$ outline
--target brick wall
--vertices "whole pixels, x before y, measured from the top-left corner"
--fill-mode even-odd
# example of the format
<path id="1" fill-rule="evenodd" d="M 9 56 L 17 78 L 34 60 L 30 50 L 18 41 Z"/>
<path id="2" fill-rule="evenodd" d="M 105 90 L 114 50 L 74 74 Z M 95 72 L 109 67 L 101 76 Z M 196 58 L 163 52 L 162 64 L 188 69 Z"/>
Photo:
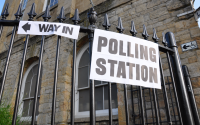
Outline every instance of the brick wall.
<path id="1" fill-rule="evenodd" d="M 96 24 L 100 29 L 104 29 L 102 26 L 104 14 L 108 13 L 110 23 L 112 25 L 110 29 L 112 31 L 117 32 L 116 28 L 118 19 L 118 16 L 122 18 L 123 25 L 125 29 L 124 34 L 130 35 L 131 20 L 135 22 L 137 33 L 138 31 L 137 37 L 142 38 L 141 34 L 143 29 L 142 26 L 144 23 L 150 36 L 148 40 L 152 41 L 153 28 L 157 29 L 157 34 L 160 39 L 159 42 L 161 44 L 162 37 L 162 32 L 167 33 L 165 32 L 171 31 L 175 35 L 182 63 L 188 66 L 191 77 L 193 88 L 199 111 L 200 111 L 200 92 L 199 94 L 200 86 L 200 53 L 199 49 L 189 50 L 191 51 L 182 52 L 180 45 L 187 42 L 195 40 L 197 41 L 198 46 L 200 46 L 200 31 L 193 15 L 194 14 L 183 16 L 178 18 L 177 15 L 192 9 L 188 3 L 182 0 L 174 0 L 172 1 L 166 0 L 112 0 L 106 1 L 102 0 L 103 1 L 94 1 L 96 10 L 98 14 L 98 20 Z M 72 56 L 72 47 L 73 45 L 72 40 L 62 37 L 60 55 L 57 92 L 56 113 L 56 123 L 60 125 L 68 124 L 70 117 L 70 102 L 71 80 Z M 37 122 L 39 125 L 50 124 L 52 95 L 53 82 L 57 37 L 53 35 L 46 38 L 45 43 L 45 48 L 43 62 L 43 72 L 42 77 L 41 92 L 38 121 Z M 16 35 L 15 41 L 7 76 L 3 99 L 14 105 L 15 96 L 19 73 L 19 69 L 22 55 L 24 35 Z M 55 21 L 57 22 L 56 18 L 62 5 L 66 7 L 66 14 L 69 19 L 73 14 L 74 8 L 79 8 L 81 21 L 80 26 L 89 26 L 87 18 L 87 10 L 90 6 L 88 1 L 86 6 L 82 1 L 76 0 L 76 2 L 73 1 L 65 2 L 60 1 L 58 5 L 51 10 L 52 17 L 49 22 Z M 118 84 L 118 115 L 116 119 L 115 124 L 125 125 L 124 94 L 123 84 Z M 41 37 L 39 36 L 31 36 L 27 53 L 26 60 L 39 56 L 40 43 Z M 0 71 L 3 72 L 5 62 L 6 52 L 3 42 L 9 43 L 10 39 L 10 35 L 6 36 L 11 30 L 13 28 L 4 28 L 4 29 L 0 43 Z M 19 1 L 6 0 L 12 5 L 9 8 L 10 15 L 7 19 L 14 19 L 13 14 L 17 9 Z M 79 35 L 78 50 L 87 42 L 87 34 L 82 33 Z M 38 15 L 36 18 L 37 21 L 43 21 L 42 16 L 42 10 L 39 1 L 35 0 Z M 131 103 L 131 93 L 130 86 L 128 86 L 128 98 L 130 121 L 133 121 Z M 169 71 L 166 62 L 166 55 L 161 53 L 164 71 L 165 76 L 169 76 Z M 106 124 L 107 120 L 100 119 L 97 124 Z M 77 120 L 77 124 L 89 124 L 89 120 L 82 120 L 85 122 L 83 123 Z M 163 120 L 166 119 L 164 110 L 161 110 Z M 151 101 L 147 99 L 146 105 L 148 108 Z M 30 1 L 27 5 L 28 9 L 34 1 Z M 25 15 L 23 19 L 27 20 L 29 16 Z M 65 23 L 72 23 L 68 18 Z M 163 100 L 160 100 L 161 107 L 163 107 Z M 137 100 L 138 96 L 134 95 L 134 100 Z M 147 114 L 151 119 L 151 112 Z M 26 9 L 25 14 L 30 10 Z M 160 92 L 159 96 L 162 97 L 162 93 Z M 134 111 L 139 112 L 137 108 Z M 72 6 L 68 6 L 69 2 Z M 137 103 L 133 104 L 137 107 Z M 28 62 L 27 65 L 32 63 Z M 136 120 L 137 123 L 140 122 Z M 146 94 L 148 94 L 147 90 Z"/>

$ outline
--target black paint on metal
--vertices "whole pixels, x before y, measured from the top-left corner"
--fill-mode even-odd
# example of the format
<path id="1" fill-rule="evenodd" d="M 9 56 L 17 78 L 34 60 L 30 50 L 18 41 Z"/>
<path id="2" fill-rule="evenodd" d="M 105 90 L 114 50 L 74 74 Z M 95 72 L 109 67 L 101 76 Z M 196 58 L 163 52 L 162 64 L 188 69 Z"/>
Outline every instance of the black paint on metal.
<path id="1" fill-rule="evenodd" d="M 89 48 L 90 60 L 90 68 L 91 66 L 92 50 L 92 47 L 94 35 L 94 29 L 96 28 L 95 24 L 97 20 L 97 16 L 96 16 L 97 14 L 95 10 L 93 9 L 95 8 L 90 8 L 88 15 L 88 17 L 90 24 L 88 27 L 88 29 L 91 29 L 89 33 L 88 31 L 89 44 Z M 96 123 L 96 117 L 95 102 L 95 89 L 94 80 L 90 80 L 90 125 L 95 125 Z"/>
<path id="2" fill-rule="evenodd" d="M 29 41 L 29 39 L 30 35 L 26 35 L 26 39 L 24 45 L 24 49 L 22 58 L 22 62 L 21 65 L 19 78 L 17 90 L 15 102 L 14 110 L 12 122 L 12 125 L 15 125 L 16 123 L 17 116 L 19 103 L 21 90 L 23 76 L 24 70 L 24 66 L 26 57 L 27 49 Z M 29 21 L 33 21 L 33 19 L 36 15 L 35 10 L 35 5 L 33 2 L 30 12 L 28 13 L 29 17 Z"/>
<path id="3" fill-rule="evenodd" d="M 192 113 L 191 106 L 189 102 L 189 98 L 187 92 L 183 75 L 183 72 L 182 72 L 180 59 L 177 47 L 175 38 L 173 33 L 169 32 L 165 34 L 166 42 L 168 43 L 167 46 L 172 49 L 174 50 L 174 55 L 172 57 L 172 61 L 170 62 L 174 62 L 174 66 L 173 68 L 175 73 L 173 74 L 177 76 L 174 76 L 175 79 L 176 77 L 176 87 L 178 86 L 179 89 L 176 90 L 178 90 L 177 92 L 179 96 L 178 97 L 180 104 L 181 112 L 183 121 L 183 125 L 194 125 L 194 121 Z"/>
<path id="4" fill-rule="evenodd" d="M 37 107 L 36 109 L 37 105 L 38 97 L 39 84 L 40 78 L 42 74 L 41 75 L 42 62 L 43 58 L 44 46 L 45 36 L 42 36 L 40 51 L 39 61 L 37 74 L 37 78 L 35 88 L 35 92 L 34 96 L 33 107 L 32 118 L 31 125 L 35 125 L 36 115 L 36 111 Z M 48 21 L 51 17 L 49 13 L 50 13 L 49 10 L 49 6 L 47 6 L 45 12 L 46 13 L 42 16 L 45 22 L 49 22 Z"/>
<path id="5" fill-rule="evenodd" d="M 128 107 L 127 94 L 127 86 L 128 85 L 124 84 L 124 95 L 125 103 L 125 107 L 126 121 L 126 125 L 129 125 L 129 116 Z M 118 32 L 122 34 L 124 30 L 122 23 L 121 17 L 119 17 L 118 20 L 118 26 L 115 28 L 119 31 Z"/>
<path id="6" fill-rule="evenodd" d="M 163 71 L 161 59 L 160 54 L 159 55 L 159 62 L 161 77 L 161 82 L 163 91 L 163 95 L 165 104 L 166 111 L 167 119 L 169 125 L 172 125 L 172 122 L 170 112 L 169 104 L 167 92 L 166 87 L 164 76 Z M 165 46 L 166 43 L 164 39 L 164 37 L 162 42 L 164 43 Z"/>
<path id="7" fill-rule="evenodd" d="M 196 100 L 195 99 L 193 90 L 192 85 L 190 78 L 188 67 L 185 65 L 182 66 L 183 71 L 186 84 L 187 88 L 187 90 L 189 98 L 190 104 L 192 108 L 190 109 L 192 109 L 192 113 L 194 118 L 195 125 L 200 125 L 200 122 L 198 110 L 196 103 Z"/>
<path id="8" fill-rule="evenodd" d="M 179 121 L 180 121 L 180 125 L 183 125 L 182 117 L 179 104 L 178 97 L 175 84 L 173 70 L 172 71 L 172 66 L 170 57 L 169 52 L 166 52 L 168 63 L 169 68 L 171 77 L 172 84 L 175 97 L 176 104 L 178 113 Z"/>
<path id="9" fill-rule="evenodd" d="M 71 95 L 71 120 L 70 118 L 71 122 L 71 125 L 74 125 L 75 109 L 75 91 L 76 75 L 76 54 L 77 40 L 74 40 L 73 43 L 73 60 L 72 75 L 72 80 Z M 80 20 L 79 15 L 78 9 L 75 10 L 74 18 L 73 16 L 72 20 L 74 23 L 74 25 L 77 25 Z"/>
<path id="10" fill-rule="evenodd" d="M 57 41 L 56 57 L 55 63 L 54 78 L 53 94 L 52 104 L 52 108 L 51 121 L 51 125 L 55 125 L 55 121 L 56 105 L 56 96 L 57 90 L 56 92 L 57 88 L 58 72 L 59 56 L 60 48 L 61 36 L 58 36 Z M 61 24 L 66 18 L 64 14 L 64 9 L 62 6 L 59 16 L 56 18 L 58 19 Z"/>
<path id="11" fill-rule="evenodd" d="M 4 70 L 3 77 L 2 78 L 2 82 L 0 90 L 0 104 L 1 104 L 3 92 L 6 79 L 7 72 L 9 64 L 11 53 L 13 45 L 14 39 L 16 34 L 17 26 L 15 25 L 13 29 L 11 38 L 9 47 L 7 56 L 5 65 Z M 21 3 L 18 8 L 17 14 L 16 12 L 15 14 L 16 20 L 19 21 L 22 15 L 23 15 L 21 11 Z"/>
<path id="12" fill-rule="evenodd" d="M 112 99 L 111 90 L 112 86 L 111 88 L 111 82 L 108 82 L 108 100 L 109 114 L 109 125 L 112 125 L 113 120 L 112 115 Z M 109 22 L 109 21 L 107 13 L 106 13 L 104 17 L 104 23 L 102 25 L 105 29 L 106 30 L 108 31 L 110 26 L 111 26 Z"/>
<path id="13" fill-rule="evenodd" d="M 157 97 L 156 90 L 154 89 L 152 89 L 153 93 L 154 106 L 156 119 L 156 124 L 159 125 L 160 125 L 159 111 L 157 110 L 159 110 L 158 105 Z M 157 34 L 155 28 L 153 28 L 153 35 L 152 39 L 153 39 L 155 43 L 158 43 L 159 37 L 158 39 Z"/>

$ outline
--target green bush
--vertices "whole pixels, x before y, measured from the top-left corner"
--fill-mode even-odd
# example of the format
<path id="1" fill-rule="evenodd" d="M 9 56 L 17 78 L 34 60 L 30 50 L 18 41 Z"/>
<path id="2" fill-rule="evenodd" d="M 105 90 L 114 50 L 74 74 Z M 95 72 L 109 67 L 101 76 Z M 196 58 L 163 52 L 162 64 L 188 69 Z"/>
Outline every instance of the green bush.
<path id="1" fill-rule="evenodd" d="M 12 119 L 13 115 L 12 117 L 11 109 L 10 105 L 7 105 L 7 106 L 3 104 L 1 104 L 0 109 L 0 125 L 11 125 L 12 123 Z M 18 116 L 16 123 L 16 125 L 20 125 L 20 119 Z"/>

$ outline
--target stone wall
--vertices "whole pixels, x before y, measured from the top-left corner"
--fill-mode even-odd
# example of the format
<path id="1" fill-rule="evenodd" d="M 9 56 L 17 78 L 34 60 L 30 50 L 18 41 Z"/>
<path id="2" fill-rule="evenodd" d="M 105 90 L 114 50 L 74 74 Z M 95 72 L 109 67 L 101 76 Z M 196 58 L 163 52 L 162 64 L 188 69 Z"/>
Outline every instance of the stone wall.
<path id="1" fill-rule="evenodd" d="M 200 46 L 200 31 L 193 15 L 194 14 L 183 16 L 178 18 L 177 15 L 192 9 L 188 3 L 182 0 L 175 0 L 171 1 L 167 0 L 103 0 L 99 1 L 94 1 L 95 9 L 98 14 L 98 20 L 96 24 L 98 28 L 103 29 L 102 24 L 104 20 L 104 14 L 107 13 L 111 24 L 111 31 L 117 32 L 116 27 L 118 22 L 118 17 L 122 18 L 123 25 L 125 29 L 124 34 L 130 35 L 131 20 L 135 22 L 137 33 L 137 37 L 142 38 L 141 34 L 143 29 L 142 25 L 145 24 L 148 32 L 150 36 L 148 41 L 152 41 L 153 28 L 157 29 L 157 34 L 160 39 L 159 42 L 161 45 L 162 37 L 162 32 L 166 33 L 166 32 L 171 31 L 175 35 L 182 63 L 188 66 L 199 111 L 200 111 L 200 92 L 199 94 L 200 86 L 200 50 L 198 49 L 182 52 L 180 45 L 187 42 L 195 40 L 197 41 L 198 46 Z M 57 92 L 56 113 L 56 123 L 60 125 L 69 124 L 70 114 L 70 101 L 72 57 L 72 47 L 73 45 L 72 40 L 62 37 L 60 52 L 58 80 Z M 43 65 L 43 69 L 40 100 L 38 121 L 37 122 L 39 125 L 50 124 L 53 81 L 57 38 L 54 34 L 45 38 L 45 43 L 44 56 L 42 64 Z M 16 35 L 15 41 L 8 70 L 3 98 L 3 100 L 8 101 L 13 107 L 14 103 L 19 74 L 19 70 L 23 48 L 24 35 Z M 80 25 L 85 26 L 89 25 L 87 17 L 87 9 L 92 6 L 88 3 L 90 2 L 83 3 L 83 1 L 76 0 L 69 0 L 67 1 L 61 0 L 58 5 L 51 8 L 51 15 L 52 17 L 49 22 L 57 21 L 56 17 L 59 13 L 61 6 L 65 6 L 65 11 L 68 18 L 65 23 L 72 23 L 70 17 L 72 17 L 75 8 L 79 8 L 80 16 L 81 20 Z M 115 120 L 114 124 L 124 125 L 126 121 L 125 117 L 124 94 L 123 85 L 118 84 L 118 116 L 115 116 Z M 39 56 L 40 44 L 41 36 L 31 36 L 26 59 L 27 60 L 25 69 L 32 63 L 31 59 Z M 4 28 L 4 29 L 0 43 L 0 72 L 3 72 L 4 65 L 7 52 L 3 42 L 9 44 L 11 35 L 8 34 L 13 28 Z M 43 21 L 41 16 L 43 7 L 39 0 L 31 0 L 27 5 L 27 9 L 25 10 L 25 14 L 29 12 L 30 6 L 34 1 L 36 4 L 36 11 L 38 15 L 35 20 L 39 21 Z M 16 19 L 13 15 L 16 11 L 18 6 L 13 6 L 18 4 L 20 0 L 16 1 L 12 0 L 5 0 L 11 4 L 9 8 L 10 16 L 6 19 Z M 79 37 L 78 47 L 77 51 L 79 51 L 83 45 L 88 43 L 87 34 L 81 33 Z M 131 98 L 131 90 L 129 85 L 128 87 L 128 92 L 129 116 L 130 124 L 132 124 L 133 119 L 132 115 Z M 165 76 L 169 76 L 169 72 L 166 57 L 166 55 L 161 53 L 164 72 Z M 108 118 L 106 117 L 101 118 L 97 117 L 98 125 L 107 124 Z M 89 120 L 87 119 L 76 119 L 77 124 L 89 124 Z M 162 120 L 166 119 L 166 115 L 164 110 L 161 110 L 162 114 Z M 164 101 L 160 99 L 161 109 L 164 109 Z M 135 105 L 137 108 L 137 101 L 138 97 L 134 94 Z M 148 98 L 146 104 L 147 108 L 151 102 Z M 27 20 L 29 16 L 24 15 L 23 20 Z M 136 107 L 135 111 L 138 115 L 139 111 Z M 162 98 L 162 93 L 160 92 L 159 97 Z M 138 117 L 136 117 L 136 123 L 138 123 Z M 151 113 L 148 113 L 151 120 Z M 147 90 L 146 97 L 148 94 Z M 168 87 L 167 91 L 169 91 Z"/>

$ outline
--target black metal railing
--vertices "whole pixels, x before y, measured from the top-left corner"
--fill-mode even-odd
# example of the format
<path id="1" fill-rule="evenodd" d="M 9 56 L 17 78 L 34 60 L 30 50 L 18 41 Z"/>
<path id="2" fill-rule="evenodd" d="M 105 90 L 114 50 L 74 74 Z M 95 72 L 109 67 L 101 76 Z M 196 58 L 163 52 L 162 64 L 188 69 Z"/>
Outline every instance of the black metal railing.
<path id="1" fill-rule="evenodd" d="M 131 86 L 132 117 L 133 121 L 128 120 L 130 116 L 128 108 L 127 85 L 124 85 L 124 100 L 125 106 L 126 124 L 129 125 L 129 122 L 134 122 L 131 124 L 138 125 L 140 124 L 145 125 L 154 124 L 159 125 L 166 124 L 170 125 L 174 124 L 183 125 L 198 125 L 200 124 L 195 101 L 193 93 L 189 93 L 189 97 L 186 88 L 178 52 L 175 39 L 173 33 L 169 32 L 164 35 L 164 33 L 162 42 L 165 46 L 159 45 L 159 51 L 166 54 L 167 61 L 169 69 L 170 75 L 167 79 L 167 84 L 163 73 L 162 60 L 159 56 L 162 90 L 151 89 L 142 87 Z M 2 80 L 2 86 L 0 89 L 0 104 L 2 101 L 3 92 L 6 81 L 6 77 L 14 41 L 19 21 L 22 16 L 21 3 L 16 14 L 15 13 L 16 20 L 6 20 L 6 18 L 9 14 L 8 13 L 8 3 L 1 14 L 2 18 L 0 21 L 0 38 L 4 26 L 13 26 L 13 29 L 7 56 L 4 70 Z M 16 124 L 17 115 L 18 109 L 23 76 L 25 60 L 30 35 L 26 35 L 26 39 L 24 43 L 24 47 L 17 90 L 14 109 L 12 125 Z M 58 36 L 57 41 L 56 57 L 55 63 L 54 78 L 53 93 L 52 106 L 51 121 L 51 125 L 55 124 L 56 93 L 58 75 L 59 59 L 60 44 L 61 40 L 61 36 Z M 88 17 L 90 25 L 87 27 L 80 27 L 80 32 L 88 33 L 89 43 L 89 47 L 90 59 L 91 62 L 92 48 L 92 44 L 94 35 L 94 31 L 96 28 L 97 14 L 93 8 L 91 8 L 88 13 Z M 39 58 L 39 60 L 35 92 L 33 106 L 32 119 L 31 124 L 35 125 L 36 112 L 36 108 L 38 100 L 38 92 L 39 82 L 41 74 L 41 68 L 44 48 L 45 36 L 42 36 Z M 76 75 L 75 71 L 76 67 L 76 50 L 77 42 L 78 41 L 74 40 L 73 45 L 73 61 L 71 91 L 71 117 L 70 124 L 74 125 L 75 109 L 74 105 L 75 101 L 75 83 Z M 95 97 L 94 80 L 90 80 L 90 124 L 95 125 L 96 121 L 95 106 Z M 109 124 L 111 125 L 113 120 L 112 116 L 111 89 L 111 83 L 108 83 Z M 36 15 L 35 10 L 35 4 L 33 4 L 29 13 L 28 12 L 29 21 L 33 21 L 33 19 Z M 72 19 L 74 25 L 78 25 L 80 20 L 78 10 L 76 9 L 74 17 Z M 103 26 L 105 30 L 109 30 L 110 25 L 107 14 L 105 14 Z M 48 6 L 43 16 L 44 21 L 47 22 L 51 18 Z M 65 20 L 64 9 L 62 6 L 60 13 L 58 17 L 59 22 L 61 23 Z M 117 29 L 119 33 L 123 33 L 124 29 L 122 25 L 122 21 L 119 16 Z M 137 33 L 133 20 L 131 23 L 131 28 L 130 32 L 134 38 Z M 143 25 L 143 31 L 142 35 L 147 42 L 149 36 L 146 29 L 145 25 Z M 156 30 L 154 29 L 152 40 L 156 43 L 158 43 L 158 38 L 156 34 Z M 164 105 L 164 120 L 161 111 Z M 191 110 L 191 105 L 195 106 L 195 110 Z M 187 83 L 191 86 L 190 83 L 191 81 L 187 79 Z M 160 104 L 161 100 L 163 100 L 164 104 Z M 147 107 L 149 103 L 150 107 Z M 180 110 L 184 108 L 184 111 Z M 169 77 L 171 80 L 169 82 Z M 185 75 L 186 78 L 188 75 Z M 187 71 L 186 69 L 183 71 Z"/>

